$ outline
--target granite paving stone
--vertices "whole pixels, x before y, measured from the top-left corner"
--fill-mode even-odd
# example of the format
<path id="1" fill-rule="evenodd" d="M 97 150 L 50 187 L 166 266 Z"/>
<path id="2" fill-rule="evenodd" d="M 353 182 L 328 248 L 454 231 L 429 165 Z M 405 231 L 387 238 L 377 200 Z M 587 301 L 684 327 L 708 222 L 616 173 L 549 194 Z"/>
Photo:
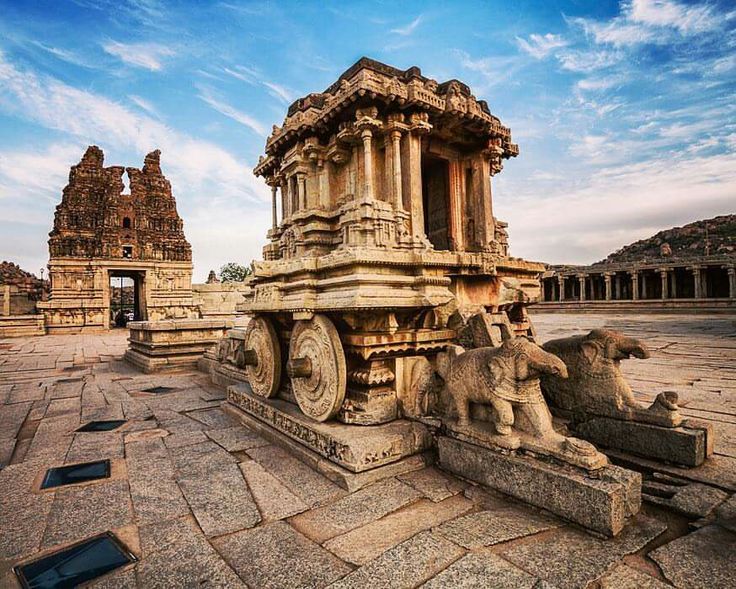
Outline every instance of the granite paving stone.
<path id="1" fill-rule="evenodd" d="M 206 442 L 208 439 L 203 431 L 195 430 L 195 431 L 175 433 L 169 435 L 164 438 L 164 443 L 167 448 L 171 449 Z"/>
<path id="2" fill-rule="evenodd" d="M 204 473 L 212 471 L 217 471 L 226 466 L 237 463 L 237 459 L 212 441 L 207 440 L 200 443 L 170 449 L 170 454 L 179 473 L 186 476 L 193 476 L 199 473 Z"/>
<path id="3" fill-rule="evenodd" d="M 310 509 L 299 497 L 295 495 L 284 485 L 257 462 L 250 460 L 239 465 L 244 477 L 253 496 L 264 521 L 272 521 L 286 518 Z"/>
<path id="4" fill-rule="evenodd" d="M 124 457 L 123 437 L 121 433 L 111 432 L 80 432 L 75 434 L 65 459 L 65 463 L 69 464 L 99 460 L 108 459 L 120 458 Z"/>
<path id="5" fill-rule="evenodd" d="M 234 452 L 246 450 L 260 446 L 264 446 L 269 444 L 269 442 L 241 425 L 221 429 L 211 429 L 206 432 L 207 436 L 229 452 Z"/>
<path id="6" fill-rule="evenodd" d="M 186 414 L 190 417 L 202 423 L 206 426 L 206 429 L 224 429 L 238 425 L 239 422 L 219 408 L 193 411 Z"/>
<path id="7" fill-rule="evenodd" d="M 124 479 L 57 490 L 43 539 L 43 547 L 49 547 L 58 544 L 80 540 L 98 533 L 127 525 L 133 522 L 133 515 L 128 484 Z"/>
<path id="8" fill-rule="evenodd" d="M 428 467 L 423 469 L 411 472 L 398 476 L 397 478 L 415 488 L 432 501 L 439 502 L 444 500 L 463 491 L 468 485 L 457 479 L 446 474 L 434 467 Z"/>
<path id="9" fill-rule="evenodd" d="M 190 507 L 206 536 L 211 537 L 233 532 L 254 526 L 261 521 L 261 516 L 239 468 L 236 464 L 222 464 L 217 469 L 195 472 L 189 476 L 177 476 L 177 481 Z"/>
<path id="10" fill-rule="evenodd" d="M 189 507 L 174 477 L 174 468 L 172 462 L 167 458 L 152 461 L 132 463 L 128 470 L 130 489 L 136 520 L 140 524 L 147 524 L 163 520 L 171 519 L 185 515 L 189 513 Z"/>
<path id="11" fill-rule="evenodd" d="M 619 535 L 611 539 L 602 539 L 575 528 L 562 528 L 540 538 L 514 544 L 508 548 L 501 547 L 499 554 L 517 566 L 534 575 L 545 580 L 562 589 L 571 589 L 584 588 L 591 582 L 599 578 L 624 556 L 639 550 L 667 529 L 666 524 L 650 517 L 639 515 L 625 527 Z"/>
<path id="12" fill-rule="evenodd" d="M 719 526 L 706 526 L 687 535 L 676 539 L 652 551 L 651 557 L 661 568 L 666 578 L 677 587 L 691 589 L 707 589 L 736 587 L 736 534 Z"/>
<path id="13" fill-rule="evenodd" d="M 356 589 L 369 587 L 373 589 L 407 589 L 420 585 L 464 555 L 465 550 L 441 537 L 425 531 L 386 551 L 382 555 L 331 585 L 329 589 Z"/>
<path id="14" fill-rule="evenodd" d="M 2 440 L 15 438 L 31 408 L 32 402 L 28 401 L 9 405 L 0 406 L 0 438 Z"/>
<path id="15" fill-rule="evenodd" d="M 293 517 L 290 521 L 295 528 L 320 544 L 331 538 L 366 524 L 421 498 L 421 494 L 417 490 L 394 478 L 390 478 L 361 489 L 332 503 Z"/>
<path id="16" fill-rule="evenodd" d="M 250 530 L 245 530 L 214 541 L 215 548 L 236 571 L 248 586 L 266 589 L 292 589 L 312 587 L 323 587 L 351 572 L 351 568 L 332 554 L 304 536 L 283 521 L 278 521 Z"/>
<path id="17" fill-rule="evenodd" d="M 495 589 L 538 589 L 537 578 L 527 573 L 494 554 L 488 553 L 470 553 L 454 563 L 422 586 L 422 589 L 473 589 L 486 586 Z"/>
<path id="18" fill-rule="evenodd" d="M 39 548 L 48 517 L 54 501 L 54 493 L 36 494 L 31 491 L 34 480 L 44 469 L 43 465 L 38 463 L 22 463 L 9 466 L 0 471 L 0 560 L 14 558 L 34 552 Z"/>
<path id="19" fill-rule="evenodd" d="M 348 493 L 325 477 L 277 446 L 269 445 L 248 449 L 247 454 L 261 465 L 271 474 L 277 478 L 292 492 L 310 507 L 319 506 L 344 496 Z"/>
<path id="20" fill-rule="evenodd" d="M 205 587 L 209 589 L 247 589 L 247 587 L 211 546 L 194 523 L 187 518 L 163 522 L 141 527 L 140 532 L 143 560 L 135 567 L 139 587 L 149 589 L 160 589 Z"/>
<path id="21" fill-rule="evenodd" d="M 501 509 L 472 513 L 445 523 L 437 528 L 436 533 L 465 548 L 472 549 L 493 545 L 554 528 L 562 526 L 563 522 L 555 517 L 520 507 L 508 507 Z"/>
<path id="22" fill-rule="evenodd" d="M 393 512 L 377 520 L 339 536 L 333 538 L 324 543 L 324 547 L 345 561 L 360 566 L 374 559 L 387 550 L 416 534 L 459 516 L 473 508 L 473 503 L 462 495 L 451 497 L 441 502 L 437 503 L 424 499 Z"/>
<path id="23" fill-rule="evenodd" d="M 608 574 L 599 580 L 600 589 L 666 589 L 671 586 L 659 580 L 654 577 L 622 563 L 618 565 Z"/>

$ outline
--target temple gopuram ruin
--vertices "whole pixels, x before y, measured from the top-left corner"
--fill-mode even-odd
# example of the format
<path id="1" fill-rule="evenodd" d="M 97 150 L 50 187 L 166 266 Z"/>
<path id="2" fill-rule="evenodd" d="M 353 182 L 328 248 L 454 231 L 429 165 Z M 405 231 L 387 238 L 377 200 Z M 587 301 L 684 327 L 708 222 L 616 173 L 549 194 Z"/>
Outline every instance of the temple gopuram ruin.
<path id="1" fill-rule="evenodd" d="M 132 315 L 135 320 L 155 320 L 199 317 L 192 299 L 192 273 L 191 248 L 184 235 L 183 226 L 170 185 L 160 168 L 160 152 L 156 150 L 147 155 L 142 169 L 118 166 L 105 167 L 102 149 L 92 145 L 87 150 L 79 164 L 72 167 L 61 201 L 57 208 L 49 242 L 49 274 L 51 289 L 49 300 L 37 305 L 45 317 L 48 333 L 84 331 L 109 328 L 114 320 L 111 311 L 111 279 L 132 281 L 134 290 Z M 124 194 L 123 173 L 128 175 L 130 192 Z"/>
<path id="2" fill-rule="evenodd" d="M 542 275 L 539 303 L 536 308 L 541 312 L 556 311 L 645 312 L 649 311 L 672 312 L 732 312 L 736 311 L 736 215 L 727 215 L 663 231 L 648 239 L 637 242 L 623 248 L 602 261 L 589 266 L 553 265 Z"/>

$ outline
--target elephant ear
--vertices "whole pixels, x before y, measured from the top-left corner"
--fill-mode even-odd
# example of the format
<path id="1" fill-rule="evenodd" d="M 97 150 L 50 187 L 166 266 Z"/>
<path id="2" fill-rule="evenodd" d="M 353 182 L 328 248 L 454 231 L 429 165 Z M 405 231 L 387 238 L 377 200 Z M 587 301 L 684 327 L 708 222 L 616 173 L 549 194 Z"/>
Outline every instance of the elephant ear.
<path id="1" fill-rule="evenodd" d="M 581 350 L 584 356 L 589 364 L 593 364 L 597 357 L 600 352 L 600 348 L 596 343 L 588 341 L 584 341 L 581 345 Z"/>

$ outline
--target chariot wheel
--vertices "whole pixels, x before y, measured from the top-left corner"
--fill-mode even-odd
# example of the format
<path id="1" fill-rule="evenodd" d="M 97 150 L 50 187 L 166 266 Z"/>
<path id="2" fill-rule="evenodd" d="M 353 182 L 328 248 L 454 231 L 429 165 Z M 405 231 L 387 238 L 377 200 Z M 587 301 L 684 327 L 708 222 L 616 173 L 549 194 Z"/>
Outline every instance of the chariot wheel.
<path id="1" fill-rule="evenodd" d="M 323 422 L 335 416 L 342 405 L 345 396 L 346 384 L 346 364 L 344 351 L 334 324 L 325 315 L 315 315 L 310 321 L 298 321 L 292 331 L 287 368 L 292 384 L 294 394 L 303 413 L 317 421 Z"/>
<path id="2" fill-rule="evenodd" d="M 245 334 L 243 350 L 236 357 L 238 366 L 244 366 L 249 383 L 253 392 L 257 395 L 263 397 L 273 397 L 279 389 L 281 377 L 281 350 L 277 334 L 270 320 L 262 316 L 256 316 L 249 323 Z"/>

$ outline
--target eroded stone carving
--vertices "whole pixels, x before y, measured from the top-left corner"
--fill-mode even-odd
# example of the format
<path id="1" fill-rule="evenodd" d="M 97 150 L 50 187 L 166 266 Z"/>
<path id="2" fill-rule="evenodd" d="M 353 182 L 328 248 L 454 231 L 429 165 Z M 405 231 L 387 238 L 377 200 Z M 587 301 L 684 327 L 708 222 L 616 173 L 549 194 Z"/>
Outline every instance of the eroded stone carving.
<path id="1" fill-rule="evenodd" d="M 668 427 L 675 427 L 681 424 L 682 418 L 678 410 L 676 393 L 669 391 L 660 393 L 649 408 L 636 400 L 630 387 L 620 370 L 620 362 L 633 356 L 642 359 L 649 358 L 649 351 L 643 343 L 619 332 L 602 329 L 596 329 L 583 336 L 577 336 L 549 341 L 543 345 L 544 349 L 562 359 L 568 369 L 568 378 L 562 379 L 559 375 L 549 374 L 542 375 L 542 388 L 551 405 L 571 414 L 578 419 L 586 419 L 594 415 L 638 421 Z"/>
<path id="2" fill-rule="evenodd" d="M 520 447 L 550 455 L 585 468 L 599 468 L 608 462 L 590 443 L 557 433 L 554 429 L 551 415 L 542 394 L 539 376 L 550 375 L 563 379 L 567 377 L 567 369 L 562 361 L 524 337 L 507 339 L 500 347 L 486 347 L 465 351 L 456 346 L 437 358 L 438 369 L 457 411 L 457 425 L 461 430 L 474 425 L 476 421 L 471 418 L 471 404 L 478 404 L 493 409 L 485 415 L 495 428 L 495 435 L 486 437 L 489 442 L 502 448 L 515 449 Z"/>

